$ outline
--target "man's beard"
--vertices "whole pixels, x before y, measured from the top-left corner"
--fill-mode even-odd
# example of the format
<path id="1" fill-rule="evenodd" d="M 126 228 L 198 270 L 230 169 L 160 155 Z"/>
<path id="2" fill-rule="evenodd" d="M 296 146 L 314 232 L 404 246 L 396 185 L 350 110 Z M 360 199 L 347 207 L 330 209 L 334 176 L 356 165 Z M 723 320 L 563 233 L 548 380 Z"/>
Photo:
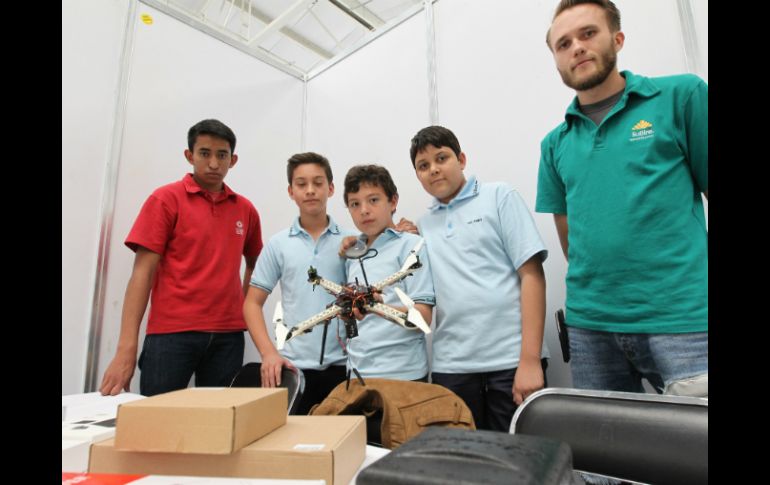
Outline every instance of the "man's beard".
<path id="1" fill-rule="evenodd" d="M 614 50 L 611 48 L 600 55 L 601 64 L 601 69 L 597 72 L 588 78 L 578 82 L 573 80 L 571 73 L 567 72 L 559 71 L 563 81 L 567 86 L 578 91 L 583 91 L 588 90 L 597 86 L 604 82 L 616 66 L 617 56 Z"/>

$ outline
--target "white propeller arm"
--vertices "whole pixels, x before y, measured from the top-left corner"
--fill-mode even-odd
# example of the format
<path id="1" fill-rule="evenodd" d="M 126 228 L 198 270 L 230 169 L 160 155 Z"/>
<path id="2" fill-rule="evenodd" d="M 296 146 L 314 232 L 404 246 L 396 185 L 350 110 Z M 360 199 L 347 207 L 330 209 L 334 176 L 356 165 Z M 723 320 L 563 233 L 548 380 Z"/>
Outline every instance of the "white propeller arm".
<path id="1" fill-rule="evenodd" d="M 317 314 L 297 324 L 290 330 L 280 322 L 276 322 L 276 346 L 279 351 L 283 349 L 285 342 L 296 336 L 301 335 L 308 332 L 315 326 L 325 321 L 335 317 L 342 311 L 342 307 L 333 304 L 332 306 Z"/>
<path id="2" fill-rule="evenodd" d="M 344 292 L 343 286 L 323 278 L 319 278 L 316 283 L 322 287 L 334 296 L 338 296 Z"/>
<path id="3" fill-rule="evenodd" d="M 424 321 L 418 310 L 412 306 L 409 310 L 408 314 L 397 310 L 390 306 L 380 303 L 375 303 L 367 306 L 368 310 L 396 323 L 408 330 L 420 330 L 427 334 L 431 333 L 429 326 Z"/>
<path id="4" fill-rule="evenodd" d="M 412 269 L 408 269 L 404 271 L 400 271 L 372 285 L 376 290 L 382 291 L 382 289 L 399 281 L 412 274 L 416 269 L 416 268 Z"/>
<path id="5" fill-rule="evenodd" d="M 393 284 L 412 274 L 414 271 L 422 266 L 419 262 L 419 259 L 417 255 L 424 243 L 424 239 L 420 238 L 418 242 L 410 252 L 404 263 L 399 271 L 377 283 L 372 286 L 380 291 L 385 287 Z"/>
<path id="6" fill-rule="evenodd" d="M 407 314 L 399 311 L 394 308 L 384 304 L 377 302 L 373 304 L 367 305 L 367 310 L 368 310 L 394 322 L 397 323 L 405 328 L 410 328 L 406 326 L 406 320 Z"/>

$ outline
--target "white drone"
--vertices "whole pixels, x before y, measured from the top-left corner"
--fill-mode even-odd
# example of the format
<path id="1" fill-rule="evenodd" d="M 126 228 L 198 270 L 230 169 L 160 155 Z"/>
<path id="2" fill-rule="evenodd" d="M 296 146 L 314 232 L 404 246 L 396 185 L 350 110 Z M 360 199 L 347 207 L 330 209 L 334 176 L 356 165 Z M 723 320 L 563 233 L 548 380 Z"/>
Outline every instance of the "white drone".
<path id="1" fill-rule="evenodd" d="M 364 241 L 359 239 L 355 245 L 346 251 L 346 256 L 350 259 L 358 259 L 362 269 L 365 284 L 361 285 L 357 282 L 344 285 L 334 283 L 319 276 L 316 269 L 311 266 L 308 271 L 308 280 L 314 286 L 319 285 L 337 298 L 325 310 L 297 324 L 290 329 L 284 325 L 282 308 L 280 302 L 276 305 L 274 317 L 277 350 L 281 350 L 288 340 L 311 331 L 316 325 L 324 323 L 324 337 L 322 343 L 320 363 L 322 364 L 328 324 L 335 316 L 344 322 L 347 339 L 357 337 L 358 331 L 353 309 L 358 308 L 361 313 L 371 312 L 379 315 L 409 330 L 420 330 L 427 334 L 431 333 L 430 328 L 414 305 L 414 301 L 398 287 L 393 288 L 400 300 L 407 308 L 407 314 L 377 301 L 375 295 L 382 292 L 384 288 L 404 279 L 422 266 L 417 255 L 423 244 L 423 238 L 413 248 L 399 271 L 375 284 L 369 286 L 363 264 L 363 260 L 375 257 L 378 252 L 374 249 L 367 249 Z"/>

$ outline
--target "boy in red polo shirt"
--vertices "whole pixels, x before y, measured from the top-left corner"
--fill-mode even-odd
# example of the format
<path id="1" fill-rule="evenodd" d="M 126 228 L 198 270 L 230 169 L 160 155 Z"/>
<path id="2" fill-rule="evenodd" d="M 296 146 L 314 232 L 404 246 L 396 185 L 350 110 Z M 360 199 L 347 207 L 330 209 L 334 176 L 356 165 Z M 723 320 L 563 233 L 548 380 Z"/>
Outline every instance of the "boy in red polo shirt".
<path id="1" fill-rule="evenodd" d="M 262 246 L 260 218 L 251 202 L 231 190 L 222 180 L 239 159 L 234 153 L 236 137 L 230 128 L 217 120 L 209 119 L 195 124 L 188 132 L 188 149 L 183 152 L 194 170 L 181 180 L 158 188 L 145 202 L 125 242 L 136 254 L 133 270 L 127 286 L 122 313 L 121 330 L 116 354 L 105 373 L 100 388 L 102 395 L 116 395 L 123 389 L 128 391 L 137 361 L 137 347 L 140 324 L 150 298 L 151 302 L 146 334 L 139 362 L 141 394 L 147 396 L 186 388 L 194 373 L 196 386 L 227 386 L 243 364 L 245 322 L 242 313 L 243 296 Z M 241 255 L 246 259 L 246 269 L 242 282 L 240 278 Z"/>

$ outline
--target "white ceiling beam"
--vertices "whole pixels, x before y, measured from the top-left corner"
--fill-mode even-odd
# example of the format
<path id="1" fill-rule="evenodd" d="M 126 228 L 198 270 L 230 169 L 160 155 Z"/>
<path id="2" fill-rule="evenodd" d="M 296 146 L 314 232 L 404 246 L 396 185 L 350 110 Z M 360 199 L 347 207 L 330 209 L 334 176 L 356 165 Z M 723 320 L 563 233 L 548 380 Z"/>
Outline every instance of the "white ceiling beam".
<path id="1" fill-rule="evenodd" d="M 354 0 L 337 0 L 335 1 L 329 0 L 332 4 L 339 3 L 345 5 L 349 10 L 367 22 L 375 29 L 382 27 L 385 23 L 382 19 L 358 1 Z"/>
<path id="2" fill-rule="evenodd" d="M 309 5 L 318 0 L 299 0 L 282 13 L 269 24 L 264 29 L 248 40 L 247 44 L 250 46 L 254 46 L 259 44 L 263 40 L 277 31 L 296 18 L 298 13 L 307 10 Z"/>
<path id="3" fill-rule="evenodd" d="M 386 33 L 392 30 L 410 18 L 423 10 L 423 3 L 414 5 L 397 16 L 389 20 L 385 27 L 376 30 L 367 34 L 354 44 L 348 47 L 339 53 L 333 58 L 311 69 L 306 75 L 306 80 L 308 81 L 321 74 L 330 68 Z M 438 0 L 431 0 L 435 3 Z"/>
<path id="4" fill-rule="evenodd" d="M 288 27 L 283 27 L 279 30 L 284 35 L 301 46 L 313 52 L 319 56 L 327 60 L 332 58 L 334 54 L 327 50 Z M 253 5 L 253 3 L 249 1 L 248 9 L 251 16 L 264 24 L 270 24 L 275 19 L 273 19 Z M 240 2 L 243 9 L 244 8 L 242 4 L 247 0 L 225 0 L 233 3 Z"/>
<path id="5" fill-rule="evenodd" d="M 237 40 L 234 33 L 213 22 L 198 19 L 193 17 L 189 14 L 189 10 L 182 10 L 178 5 L 171 3 L 167 3 L 167 0 L 140 0 L 138 1 L 167 14 L 176 19 L 227 44 L 272 66 L 302 81 L 306 80 L 304 71 L 288 63 L 287 61 L 260 49 L 254 49 L 246 47 L 241 40 Z"/>

